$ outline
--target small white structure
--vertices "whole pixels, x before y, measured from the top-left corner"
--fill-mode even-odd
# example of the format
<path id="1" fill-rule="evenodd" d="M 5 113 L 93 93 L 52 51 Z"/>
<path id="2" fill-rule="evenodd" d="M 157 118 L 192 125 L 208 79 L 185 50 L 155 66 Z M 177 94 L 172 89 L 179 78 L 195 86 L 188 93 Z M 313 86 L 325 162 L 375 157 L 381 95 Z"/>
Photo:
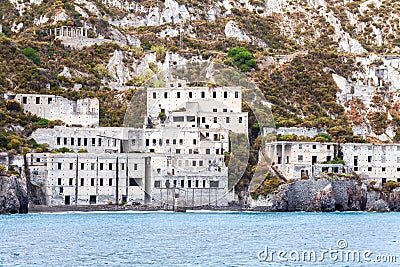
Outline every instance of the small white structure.
<path id="1" fill-rule="evenodd" d="M 333 143 L 303 142 L 293 142 L 279 141 L 279 142 L 266 143 L 266 155 L 271 161 L 271 162 L 282 175 L 288 179 L 299 179 L 303 177 L 314 177 L 320 174 L 323 169 L 329 170 L 333 172 L 349 172 L 345 169 L 337 168 L 339 166 L 330 166 L 333 164 L 322 164 L 325 162 L 330 161 L 337 157 L 338 151 L 337 144 Z"/>
<path id="2" fill-rule="evenodd" d="M 94 127 L 99 125 L 99 103 L 98 99 L 91 99 L 87 98 L 74 101 L 69 100 L 63 97 L 52 95 L 28 94 L 4 94 L 5 99 L 9 100 L 13 99 L 18 101 L 23 107 L 24 111 L 29 112 L 39 117 L 51 120 L 60 120 L 64 122 L 68 125 L 77 125 L 85 127 Z"/>

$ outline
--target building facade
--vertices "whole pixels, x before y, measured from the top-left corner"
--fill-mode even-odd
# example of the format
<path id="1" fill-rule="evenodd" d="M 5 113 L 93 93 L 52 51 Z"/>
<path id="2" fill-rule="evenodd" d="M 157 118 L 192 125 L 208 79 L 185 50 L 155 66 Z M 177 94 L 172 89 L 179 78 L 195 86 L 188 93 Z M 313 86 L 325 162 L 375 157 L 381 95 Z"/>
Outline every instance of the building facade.
<path id="1" fill-rule="evenodd" d="M 299 179 L 303 177 L 307 177 L 314 178 L 319 176 L 324 172 L 336 173 L 340 174 L 345 173 L 347 174 L 356 173 L 363 179 L 380 183 L 384 183 L 388 181 L 400 181 L 400 144 L 358 144 L 348 143 L 344 144 L 330 143 L 306 142 L 274 142 L 266 144 L 266 155 L 281 174 L 288 179 Z M 343 159 L 344 164 L 331 164 L 328 162 L 338 157 Z"/>
<path id="2" fill-rule="evenodd" d="M 228 186 L 228 169 L 225 165 L 225 153 L 229 153 L 229 134 L 233 132 L 247 135 L 248 114 L 241 111 L 241 88 L 231 88 L 185 87 L 173 82 L 170 88 L 147 88 L 147 116 L 151 122 L 142 128 L 112 127 L 85 127 L 57 126 L 51 129 L 39 129 L 31 136 L 39 143 L 48 143 L 50 149 L 69 148 L 74 153 L 33 153 L 28 155 L 28 166 L 35 183 L 45 185 L 48 205 L 76 205 L 136 202 L 163 206 L 180 205 L 178 206 L 226 205 L 233 197 Z M 84 151 L 88 153 L 76 153 Z"/>
<path id="3" fill-rule="evenodd" d="M 23 107 L 24 111 L 29 112 L 39 117 L 48 119 L 49 120 L 60 120 L 68 125 L 73 126 L 75 125 L 83 127 L 95 127 L 99 125 L 99 103 L 98 99 L 91 99 L 87 98 L 74 101 L 69 100 L 63 97 L 52 95 L 22 94 L 5 94 L 5 99 L 18 101 Z"/>

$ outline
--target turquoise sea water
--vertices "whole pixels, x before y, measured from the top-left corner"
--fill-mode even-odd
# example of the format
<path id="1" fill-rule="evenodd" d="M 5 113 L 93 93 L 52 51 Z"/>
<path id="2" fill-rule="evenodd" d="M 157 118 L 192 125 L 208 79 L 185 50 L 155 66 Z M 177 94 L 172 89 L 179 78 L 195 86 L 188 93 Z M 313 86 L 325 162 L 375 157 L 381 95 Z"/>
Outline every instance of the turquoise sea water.
<path id="1" fill-rule="evenodd" d="M 367 266 L 393 266 L 400 265 L 400 213 L 282 213 L 210 212 L 180 213 L 158 212 L 143 212 L 139 213 L 80 213 L 46 214 L 8 215 L 0 216 L 0 266 Z M 362 258 L 343 257 L 354 252 Z M 316 260 L 306 257 L 316 252 Z M 280 258 L 277 258 L 278 251 L 283 251 Z M 360 254 L 370 252 L 366 257 Z M 272 251 L 276 251 L 271 257 Z"/>

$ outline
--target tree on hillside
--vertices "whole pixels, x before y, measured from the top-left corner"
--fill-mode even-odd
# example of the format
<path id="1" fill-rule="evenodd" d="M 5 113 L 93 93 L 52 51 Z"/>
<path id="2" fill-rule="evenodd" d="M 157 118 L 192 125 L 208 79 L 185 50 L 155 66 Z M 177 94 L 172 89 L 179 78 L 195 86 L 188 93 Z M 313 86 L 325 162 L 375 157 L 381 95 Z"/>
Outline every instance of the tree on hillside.
<path id="1" fill-rule="evenodd" d="M 245 48 L 241 47 L 233 47 L 235 48 L 231 48 L 228 52 L 228 57 L 232 59 L 234 63 L 241 71 L 246 72 L 254 68 L 255 70 L 256 66 L 256 62 L 253 57 L 252 53 Z"/>

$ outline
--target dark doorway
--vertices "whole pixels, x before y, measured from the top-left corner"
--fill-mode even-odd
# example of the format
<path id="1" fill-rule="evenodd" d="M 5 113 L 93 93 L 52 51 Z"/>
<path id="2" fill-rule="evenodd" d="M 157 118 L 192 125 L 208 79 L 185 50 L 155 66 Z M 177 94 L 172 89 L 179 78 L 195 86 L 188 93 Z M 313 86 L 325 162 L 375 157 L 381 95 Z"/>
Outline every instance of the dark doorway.
<path id="1" fill-rule="evenodd" d="M 65 196 L 65 205 L 70 205 L 70 196 Z"/>
<path id="2" fill-rule="evenodd" d="M 96 195 L 90 195 L 89 204 L 96 204 Z"/>
<path id="3" fill-rule="evenodd" d="M 317 163 L 317 156 L 312 156 L 312 163 L 313 165 Z"/>

